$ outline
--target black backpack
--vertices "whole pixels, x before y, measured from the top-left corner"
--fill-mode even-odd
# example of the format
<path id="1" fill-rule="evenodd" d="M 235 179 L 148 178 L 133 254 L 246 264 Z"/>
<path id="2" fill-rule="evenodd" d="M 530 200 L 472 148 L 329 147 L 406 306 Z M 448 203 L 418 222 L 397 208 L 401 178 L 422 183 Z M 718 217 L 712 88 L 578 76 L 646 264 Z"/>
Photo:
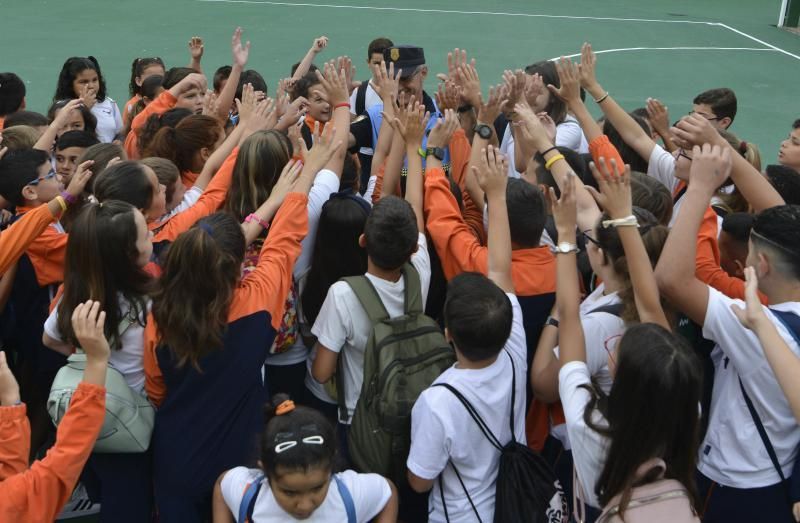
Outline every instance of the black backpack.
<path id="1" fill-rule="evenodd" d="M 449 384 L 439 383 L 434 385 L 446 388 L 458 398 L 490 443 L 501 453 L 498 473 L 496 481 L 494 523 L 559 523 L 566 522 L 568 518 L 568 509 L 563 490 L 555 474 L 544 458 L 525 445 L 516 441 L 514 419 L 516 387 L 515 367 L 512 356 L 506 352 L 512 364 L 511 412 L 510 417 L 511 440 L 503 446 L 468 400 L 456 389 Z M 479 523 L 483 523 L 456 466 L 450 462 Z M 443 487 L 442 473 L 439 477 L 440 494 L 446 521 L 450 522 Z"/>

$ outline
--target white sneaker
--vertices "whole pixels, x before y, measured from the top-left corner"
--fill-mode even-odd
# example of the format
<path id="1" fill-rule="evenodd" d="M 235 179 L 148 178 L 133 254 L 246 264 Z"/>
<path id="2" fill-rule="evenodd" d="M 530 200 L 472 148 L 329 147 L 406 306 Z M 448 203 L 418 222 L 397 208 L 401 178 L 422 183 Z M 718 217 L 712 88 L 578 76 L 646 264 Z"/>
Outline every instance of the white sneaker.
<path id="1" fill-rule="evenodd" d="M 72 495 L 55 521 L 67 520 L 99 514 L 100 510 L 100 503 L 94 503 L 90 500 L 83 484 L 79 483 L 74 490 Z"/>

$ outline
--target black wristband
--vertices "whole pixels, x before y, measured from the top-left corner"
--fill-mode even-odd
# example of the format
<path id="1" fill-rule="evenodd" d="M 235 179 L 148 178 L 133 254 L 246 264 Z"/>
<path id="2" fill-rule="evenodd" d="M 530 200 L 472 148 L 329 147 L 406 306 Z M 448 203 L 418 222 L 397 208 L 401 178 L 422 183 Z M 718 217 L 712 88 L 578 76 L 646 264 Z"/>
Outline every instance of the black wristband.
<path id="1" fill-rule="evenodd" d="M 541 153 L 542 157 L 543 157 L 548 153 L 554 151 L 558 152 L 559 151 L 557 147 L 555 146 L 552 147 L 547 149 Z"/>

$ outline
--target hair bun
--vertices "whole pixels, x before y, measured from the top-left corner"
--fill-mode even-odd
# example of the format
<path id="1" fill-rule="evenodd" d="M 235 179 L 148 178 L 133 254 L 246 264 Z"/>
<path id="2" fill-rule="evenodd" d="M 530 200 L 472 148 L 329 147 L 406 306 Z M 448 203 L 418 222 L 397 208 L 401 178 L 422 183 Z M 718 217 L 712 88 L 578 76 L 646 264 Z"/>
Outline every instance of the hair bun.
<path id="1" fill-rule="evenodd" d="M 272 418 L 278 415 L 277 410 L 280 405 L 286 401 L 290 401 L 291 399 L 289 395 L 284 393 L 278 393 L 273 396 L 270 402 L 265 405 L 263 410 L 264 420 L 265 424 L 269 422 Z"/>

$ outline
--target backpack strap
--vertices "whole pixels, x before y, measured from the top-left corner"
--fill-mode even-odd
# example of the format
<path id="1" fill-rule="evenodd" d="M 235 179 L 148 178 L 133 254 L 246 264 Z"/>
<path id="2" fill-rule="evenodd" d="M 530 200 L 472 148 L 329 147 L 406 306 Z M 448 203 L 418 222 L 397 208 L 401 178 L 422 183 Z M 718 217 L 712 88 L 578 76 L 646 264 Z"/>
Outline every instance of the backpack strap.
<path id="1" fill-rule="evenodd" d="M 419 274 L 415 267 L 411 263 L 406 263 L 403 267 L 403 273 L 405 290 L 404 291 L 404 312 L 406 315 L 413 314 L 420 314 L 423 312 L 422 301 L 421 282 Z"/>
<path id="2" fill-rule="evenodd" d="M 585 314 L 600 313 L 605 313 L 620 317 L 622 313 L 624 307 L 624 303 L 618 302 L 620 303 L 609 304 L 595 308 Z"/>
<path id="3" fill-rule="evenodd" d="M 238 519 L 239 523 L 251 523 L 256 501 L 264 479 L 264 474 L 259 474 L 254 481 L 246 485 L 242 500 L 239 507 L 239 514 Z"/>
<path id="4" fill-rule="evenodd" d="M 332 477 L 333 477 L 340 495 L 344 504 L 347 515 L 347 523 L 357 523 L 355 507 L 351 494 L 345 484 L 335 473 Z"/>
<path id="5" fill-rule="evenodd" d="M 363 275 L 347 277 L 341 279 L 350 286 L 369 318 L 374 327 L 374 325 L 389 318 L 389 315 L 377 291 L 369 279 Z"/>
<path id="6" fill-rule="evenodd" d="M 356 115 L 360 115 L 364 114 L 366 109 L 365 105 L 365 101 L 367 89 L 369 85 L 369 80 L 368 80 L 361 83 L 357 89 L 355 104 L 355 111 Z"/>
<path id="7" fill-rule="evenodd" d="M 499 441 L 497 437 L 493 434 L 472 404 L 455 388 L 449 384 L 445 383 L 437 383 L 432 386 L 443 387 L 447 389 L 459 400 L 476 423 L 483 434 L 497 450 L 502 451 L 503 446 Z"/>
<path id="8" fill-rule="evenodd" d="M 455 473 L 460 484 L 477 519 L 478 523 L 482 523 L 482 520 L 478 511 L 471 497 L 455 464 L 450 459 L 448 461 Z M 444 496 L 442 473 L 440 474 L 438 479 L 442 504 L 445 515 L 445 519 L 447 523 L 450 523 L 449 517 Z"/>
<path id="9" fill-rule="evenodd" d="M 510 361 L 512 369 L 512 378 L 511 401 L 510 423 L 511 435 L 511 441 L 516 443 L 515 432 L 515 424 L 514 417 L 515 407 L 516 385 L 515 367 L 514 362 L 512 357 L 508 351 L 504 350 Z"/>

